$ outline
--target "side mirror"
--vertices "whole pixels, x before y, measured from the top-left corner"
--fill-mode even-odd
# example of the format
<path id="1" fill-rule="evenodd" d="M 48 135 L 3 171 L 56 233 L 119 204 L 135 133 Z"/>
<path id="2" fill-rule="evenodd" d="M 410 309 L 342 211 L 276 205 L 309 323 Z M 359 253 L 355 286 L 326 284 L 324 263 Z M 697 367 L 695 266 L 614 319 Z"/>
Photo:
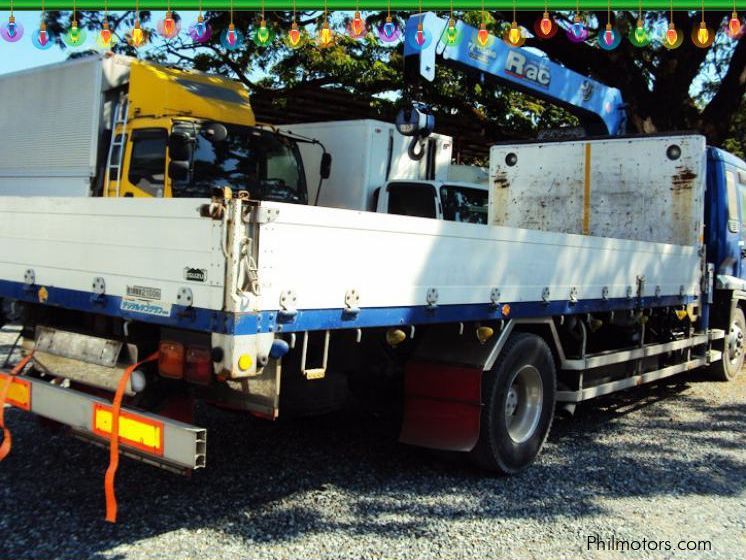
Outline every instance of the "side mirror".
<path id="1" fill-rule="evenodd" d="M 187 133 L 179 131 L 174 131 L 169 138 L 169 156 L 172 161 L 187 162 L 191 161 L 194 149 L 194 139 Z"/>
<path id="2" fill-rule="evenodd" d="M 332 160 L 332 156 L 329 152 L 324 152 L 321 158 L 320 169 L 320 175 L 322 179 L 329 179 L 331 172 Z"/>
<path id="3" fill-rule="evenodd" d="M 187 181 L 189 179 L 190 171 L 190 165 L 189 161 L 171 160 L 169 164 L 168 173 L 169 177 L 173 180 L 179 182 Z"/>

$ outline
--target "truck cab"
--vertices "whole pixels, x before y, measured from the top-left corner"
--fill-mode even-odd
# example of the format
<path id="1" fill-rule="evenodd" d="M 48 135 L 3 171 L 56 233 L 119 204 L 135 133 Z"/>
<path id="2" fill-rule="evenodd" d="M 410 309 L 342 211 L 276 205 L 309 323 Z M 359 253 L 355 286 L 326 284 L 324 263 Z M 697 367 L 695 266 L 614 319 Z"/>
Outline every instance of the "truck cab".
<path id="1" fill-rule="evenodd" d="M 131 62 L 129 73 L 129 88 L 121 96 L 114 113 L 113 132 L 108 153 L 103 195 L 109 197 L 209 197 L 215 188 L 228 187 L 235 191 L 246 190 L 253 198 L 307 204 L 306 180 L 301 156 L 296 139 L 268 127 L 257 124 L 245 88 L 236 82 L 227 79 L 136 62 Z"/>
<path id="2" fill-rule="evenodd" d="M 743 261 L 746 257 L 746 162 L 729 153 L 717 148 L 710 147 L 707 151 L 707 167 L 708 171 L 705 210 L 705 239 L 708 262 L 713 263 L 717 288 L 729 290 L 746 290 L 746 265 Z"/>
<path id="3" fill-rule="evenodd" d="M 386 186 L 376 191 L 374 197 L 377 212 L 437 219 L 467 223 L 488 224 L 488 187 L 482 184 L 452 181 L 390 181 Z"/>

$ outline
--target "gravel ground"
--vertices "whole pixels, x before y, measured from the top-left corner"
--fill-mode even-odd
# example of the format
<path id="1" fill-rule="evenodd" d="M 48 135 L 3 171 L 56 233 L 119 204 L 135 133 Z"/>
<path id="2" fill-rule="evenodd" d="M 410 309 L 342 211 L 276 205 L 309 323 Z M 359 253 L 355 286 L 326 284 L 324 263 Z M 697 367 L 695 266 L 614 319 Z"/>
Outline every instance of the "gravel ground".
<path id="1" fill-rule="evenodd" d="M 746 558 L 746 373 L 734 384 L 711 383 L 696 373 L 580 406 L 574 419 L 557 419 L 540 460 L 528 471 L 513 478 L 486 477 L 452 456 L 434 454 L 396 443 L 397 425 L 388 418 L 352 411 L 309 420 L 271 424 L 207 408 L 199 411 L 198 422 L 209 429 L 208 468 L 187 479 L 125 459 L 120 467 L 117 483 L 121 522 L 114 526 L 103 522 L 103 476 L 108 457 L 105 451 L 45 430 L 26 413 L 6 409 L 6 420 L 13 430 L 13 452 L 0 467 L 0 558 L 79 558 L 154 559 L 207 558 L 573 558 Z M 587 539 L 594 535 L 603 540 L 656 541 L 710 541 L 710 551 L 649 551 L 605 552 L 587 548 Z M 0 333 L 0 355 L 4 354 L 13 334 L 9 328 Z"/>

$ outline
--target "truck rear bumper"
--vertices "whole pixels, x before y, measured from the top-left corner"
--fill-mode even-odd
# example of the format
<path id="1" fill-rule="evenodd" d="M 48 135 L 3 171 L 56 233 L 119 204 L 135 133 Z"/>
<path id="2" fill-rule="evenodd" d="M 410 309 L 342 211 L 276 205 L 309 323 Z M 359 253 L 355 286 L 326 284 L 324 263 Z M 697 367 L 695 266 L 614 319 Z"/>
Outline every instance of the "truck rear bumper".
<path id="1" fill-rule="evenodd" d="M 119 440 L 122 453 L 149 463 L 172 470 L 183 471 L 205 467 L 206 461 L 206 430 L 201 428 L 164 417 L 122 407 L 120 412 L 119 429 Z M 111 432 L 111 403 L 104 399 L 71 389 L 58 386 L 45 381 L 25 376 L 11 376 L 0 372 L 0 380 L 12 378 L 6 401 L 15 407 L 68 426 L 78 435 L 97 443 L 108 444 Z"/>

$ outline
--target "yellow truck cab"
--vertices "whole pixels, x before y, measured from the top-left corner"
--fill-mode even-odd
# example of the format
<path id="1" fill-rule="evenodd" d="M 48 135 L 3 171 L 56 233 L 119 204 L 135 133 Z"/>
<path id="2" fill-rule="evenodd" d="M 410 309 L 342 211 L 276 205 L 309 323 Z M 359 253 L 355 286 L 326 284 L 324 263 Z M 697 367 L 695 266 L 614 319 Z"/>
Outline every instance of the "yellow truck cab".
<path id="1" fill-rule="evenodd" d="M 250 105 L 248 92 L 240 83 L 221 77 L 170 68 L 130 59 L 128 87 L 114 107 L 113 132 L 108 153 L 103 195 L 109 197 L 207 197 L 215 187 L 230 187 L 235 190 L 247 190 L 255 198 L 300 203 L 308 203 L 304 171 L 296 139 L 278 133 L 270 127 L 258 125 Z"/>

